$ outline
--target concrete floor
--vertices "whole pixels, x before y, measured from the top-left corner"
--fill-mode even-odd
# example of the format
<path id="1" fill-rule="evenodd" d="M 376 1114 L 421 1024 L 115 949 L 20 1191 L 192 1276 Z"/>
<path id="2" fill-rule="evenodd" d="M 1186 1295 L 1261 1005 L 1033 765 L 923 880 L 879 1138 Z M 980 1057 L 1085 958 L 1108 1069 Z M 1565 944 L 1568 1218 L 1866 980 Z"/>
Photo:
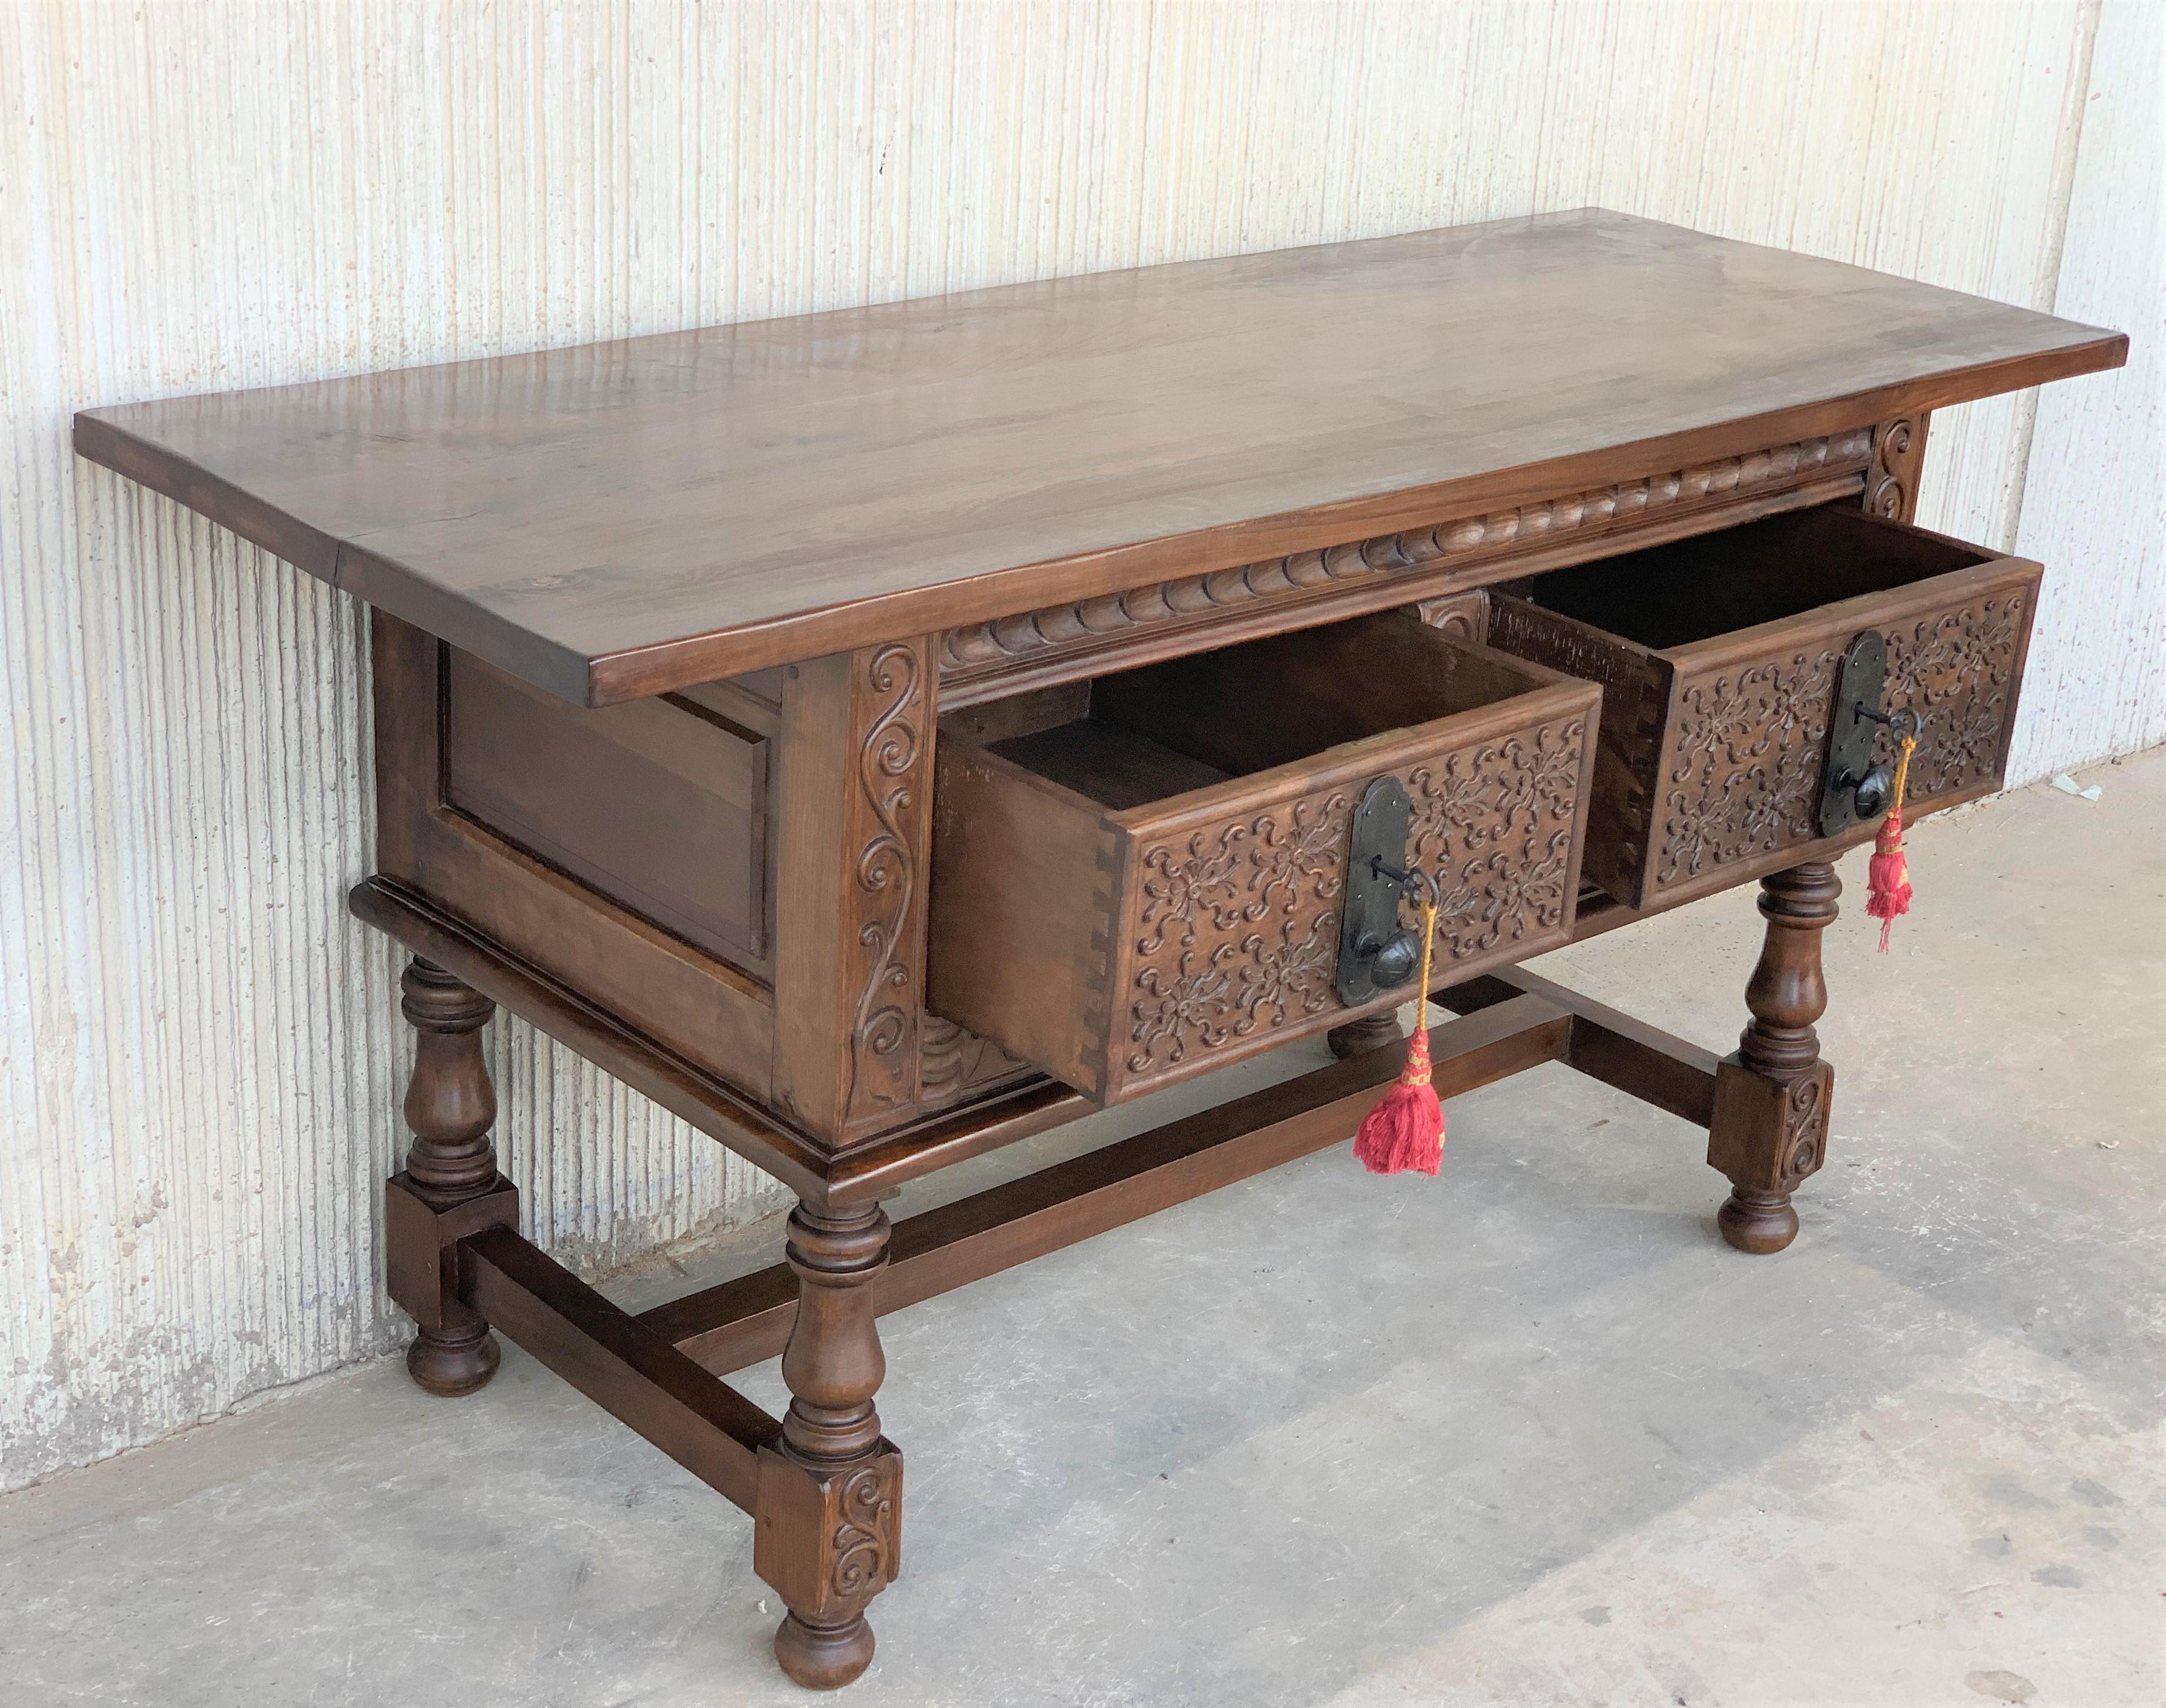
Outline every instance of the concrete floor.
<path id="1" fill-rule="evenodd" d="M 1721 1187 L 1687 1126 L 1555 1068 L 1454 1103 L 1443 1178 L 1372 1180 L 1336 1150 L 888 1319 L 884 1417 L 909 1460 L 905 1576 L 874 1607 L 880 1651 L 853 1704 L 1544 1705 L 2157 1705 L 2166 1699 L 2165 1224 L 2166 752 L 2091 773 L 2095 805 L 2042 787 L 1922 826 L 1912 841 L 1920 905 L 1883 960 L 1862 912 L 1863 855 L 1846 861 L 1849 913 L 1828 939 L 1835 1005 L 1821 1031 L 1840 1075 L 1831 1164 L 1801 1194 L 1802 1238 L 1772 1260 L 1730 1252 L 1712 1227 Z M 430 1401 L 390 1362 L 344 1374 L 181 1438 L 0 1499 L 0 1708 L 82 1703 L 624 1708 L 803 1702 L 767 1658 L 776 1605 L 751 1572 L 748 1521 L 510 1347 L 499 1380 L 473 1400 Z M 1732 895 L 1551 959 L 1544 967 L 1687 1035 L 1726 1048 L 1758 932 L 1749 895 Z M 678 1266 L 703 1279 L 765 1261 L 773 1225 Z M 1070 1133 L 941 1182 L 943 1196 L 1079 1145 Z M 1176 1095 L 1094 1124 L 1093 1143 L 1202 1098 Z M 1209 1094 L 1308 1066 L 1313 1046 L 1228 1075 Z M 652 1274 L 616 1289 L 641 1305 L 685 1283 Z M 771 1410 L 785 1398 L 771 1363 L 744 1383 Z"/>

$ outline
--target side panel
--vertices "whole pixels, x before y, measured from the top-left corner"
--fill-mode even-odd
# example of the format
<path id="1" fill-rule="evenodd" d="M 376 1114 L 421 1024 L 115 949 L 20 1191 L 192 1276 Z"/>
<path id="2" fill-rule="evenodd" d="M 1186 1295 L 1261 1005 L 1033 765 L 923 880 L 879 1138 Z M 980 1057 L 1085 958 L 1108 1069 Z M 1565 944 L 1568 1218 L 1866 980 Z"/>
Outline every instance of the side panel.
<path id="1" fill-rule="evenodd" d="M 440 908 L 667 1050 L 758 1098 L 768 1095 L 774 1044 L 774 1013 L 769 992 L 752 976 L 663 929 L 513 844 L 445 802 L 446 646 L 379 610 L 372 614 L 378 801 L 378 862 L 382 875 Z"/>
<path id="2" fill-rule="evenodd" d="M 768 875 L 769 741 L 698 702 L 674 695 L 596 710 L 576 707 L 455 650 L 448 655 L 445 726 L 445 801 L 533 854 L 711 954 L 763 977 L 768 974 L 773 908 Z"/>

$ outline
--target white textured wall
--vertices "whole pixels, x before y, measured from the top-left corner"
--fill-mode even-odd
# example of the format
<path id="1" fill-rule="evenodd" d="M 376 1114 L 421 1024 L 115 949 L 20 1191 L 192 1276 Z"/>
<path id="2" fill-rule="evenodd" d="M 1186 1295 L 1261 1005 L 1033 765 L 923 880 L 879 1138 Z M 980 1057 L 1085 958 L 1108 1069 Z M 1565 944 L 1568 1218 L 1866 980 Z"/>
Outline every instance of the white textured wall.
<path id="1" fill-rule="evenodd" d="M 2047 566 L 2010 773 L 2017 781 L 2166 742 L 2166 4 L 2160 0 L 2107 0 L 2097 30 L 2054 311 L 2126 330 L 2132 340 L 2129 364 L 2118 373 L 2042 390 L 2015 546 Z"/>
<path id="2" fill-rule="evenodd" d="M 394 956 L 341 912 L 370 843 L 361 613 L 341 597 L 69 454 L 69 413 L 84 405 L 302 378 L 1156 261 L 1391 231 L 1595 202 L 2027 303 L 2162 333 L 2123 198 L 2158 193 L 2156 13 L 2143 1 L 1991 4 L 269 4 L 16 3 L 0 7 L 0 658 L 13 738 L 0 810 L 0 1487 L 102 1456 L 400 1339 L 376 1280 L 376 1187 L 403 1143 L 394 1111 L 407 1045 L 394 1015 Z M 1934 424 L 1926 520 L 2000 544 L 2048 539 L 2060 579 L 2038 666 L 2061 702 L 2028 726 L 2026 769 L 2158 738 L 2166 694 L 2129 626 L 2158 614 L 2158 530 L 2142 516 L 2141 398 L 2082 381 L 2036 416 L 2027 399 L 1957 411 Z M 498 1028 L 505 1147 L 542 1239 L 593 1268 L 770 1201 L 748 1170 L 515 1026 Z M 2066 615 L 2111 597 L 2127 622 Z"/>

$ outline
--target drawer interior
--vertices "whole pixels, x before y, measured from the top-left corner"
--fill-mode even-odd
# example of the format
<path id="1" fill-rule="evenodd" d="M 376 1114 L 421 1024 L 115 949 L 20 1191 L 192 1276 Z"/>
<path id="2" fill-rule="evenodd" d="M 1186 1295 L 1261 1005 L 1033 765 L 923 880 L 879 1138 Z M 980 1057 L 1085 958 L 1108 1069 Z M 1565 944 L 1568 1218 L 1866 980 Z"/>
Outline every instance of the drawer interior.
<path id="1" fill-rule="evenodd" d="M 970 708 L 943 721 L 943 732 L 975 740 L 1003 759 L 1116 813 L 1286 764 L 1332 748 L 1523 695 L 1545 679 L 1505 655 L 1449 639 L 1409 612 L 1391 611 L 1260 639 Z"/>
<path id="2" fill-rule="evenodd" d="M 1887 591 L 1993 559 L 1994 553 L 1866 516 L 1854 508 L 1832 506 L 1796 512 L 1553 572 L 1515 590 L 1530 603 L 1656 651 L 1677 648 L 1857 596 Z"/>

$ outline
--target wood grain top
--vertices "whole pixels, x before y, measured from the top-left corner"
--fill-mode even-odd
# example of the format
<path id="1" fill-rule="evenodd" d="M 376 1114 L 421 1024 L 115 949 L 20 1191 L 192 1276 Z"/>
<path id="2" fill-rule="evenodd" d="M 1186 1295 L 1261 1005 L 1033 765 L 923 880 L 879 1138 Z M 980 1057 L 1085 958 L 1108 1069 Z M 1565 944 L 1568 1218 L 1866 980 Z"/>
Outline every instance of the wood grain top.
<path id="1" fill-rule="evenodd" d="M 828 652 L 1341 542 L 2121 363 L 2124 336 L 1867 271 L 1597 209 L 1155 267 L 309 383 L 87 410 L 75 418 L 77 452 L 182 502 L 299 566 L 567 699 L 602 705 Z"/>

